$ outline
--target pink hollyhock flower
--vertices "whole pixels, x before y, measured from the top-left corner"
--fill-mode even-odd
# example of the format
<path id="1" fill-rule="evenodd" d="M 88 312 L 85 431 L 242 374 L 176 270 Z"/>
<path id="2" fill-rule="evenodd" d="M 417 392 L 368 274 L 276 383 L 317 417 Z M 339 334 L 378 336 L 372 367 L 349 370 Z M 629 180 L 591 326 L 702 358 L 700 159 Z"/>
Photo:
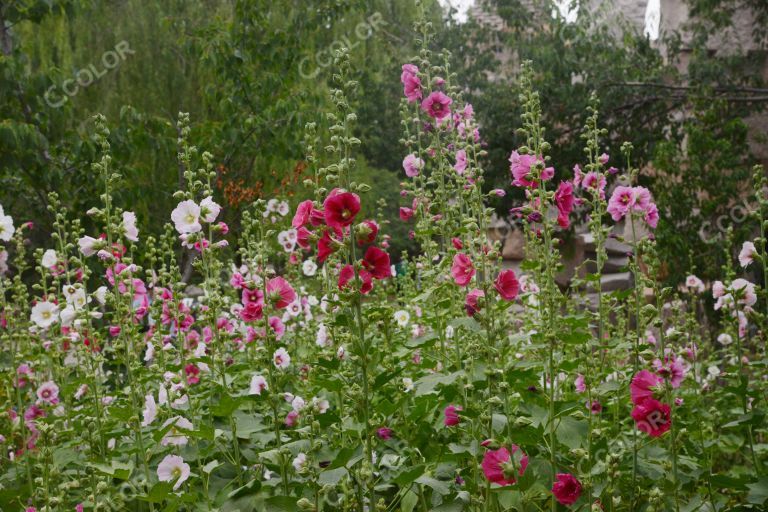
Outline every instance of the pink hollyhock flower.
<path id="1" fill-rule="evenodd" d="M 642 370 L 633 377 L 630 386 L 631 400 L 636 405 L 648 399 L 652 399 L 655 391 L 663 383 L 663 379 L 659 376 L 647 370 Z"/>
<path id="2" fill-rule="evenodd" d="M 733 280 L 730 287 L 733 293 L 734 297 L 739 297 L 738 302 L 746 306 L 754 306 L 757 300 L 754 284 L 742 278 L 738 278 Z"/>
<path id="3" fill-rule="evenodd" d="M 310 216 L 312 212 L 313 208 L 313 202 L 310 200 L 305 200 L 298 205 L 297 209 L 292 221 L 292 228 L 298 228 L 303 226 L 309 222 Z"/>
<path id="4" fill-rule="evenodd" d="M 462 406 L 456 406 L 450 403 L 444 410 L 444 425 L 448 427 L 454 426 L 460 424 L 460 418 L 458 412 L 462 410 Z"/>
<path id="5" fill-rule="evenodd" d="M 462 250 L 463 248 L 463 243 L 460 238 L 455 237 L 451 240 L 453 247 L 457 250 Z"/>
<path id="6" fill-rule="evenodd" d="M 456 162 L 454 166 L 455 171 L 459 174 L 462 175 L 465 171 L 467 167 L 467 162 L 466 151 L 462 149 L 456 152 Z"/>
<path id="7" fill-rule="evenodd" d="M 393 432 L 393 430 L 389 428 L 385 427 L 380 427 L 377 431 L 376 433 L 379 438 L 386 441 L 387 440 L 391 439 Z"/>
<path id="8" fill-rule="evenodd" d="M 494 283 L 494 287 L 502 298 L 507 301 L 511 301 L 515 299 L 519 292 L 519 283 L 513 270 L 509 269 L 500 272 Z"/>
<path id="9" fill-rule="evenodd" d="M 462 253 L 458 253 L 454 256 L 451 268 L 451 274 L 456 284 L 460 286 L 467 286 L 476 272 L 470 257 Z"/>
<path id="10" fill-rule="evenodd" d="M 241 302 L 243 305 L 247 305 L 251 303 L 255 303 L 260 305 L 264 305 L 264 296 L 263 292 L 259 289 L 255 289 L 243 288 L 241 296 Z"/>
<path id="11" fill-rule="evenodd" d="M 692 291 L 696 293 L 703 293 L 705 290 L 705 285 L 701 279 L 694 275 L 689 275 L 686 279 L 685 286 Z"/>
<path id="12" fill-rule="evenodd" d="M 558 224 L 565 229 L 569 227 L 570 223 L 569 216 L 572 211 L 574 206 L 573 185 L 570 181 L 561 181 L 555 194 L 555 200 L 558 211 Z"/>
<path id="13" fill-rule="evenodd" d="M 294 301 L 296 297 L 296 293 L 289 283 L 283 278 L 278 276 L 269 280 L 266 287 L 267 295 L 271 303 L 278 309 L 282 309 L 286 307 Z"/>
<path id="14" fill-rule="evenodd" d="M 245 283 L 245 280 L 242 274 L 238 272 L 234 272 L 231 277 L 229 282 L 232 287 L 236 289 L 242 289 Z"/>
<path id="15" fill-rule="evenodd" d="M 669 430 L 671 426 L 671 409 L 669 405 L 660 402 L 652 398 L 648 398 L 641 403 L 635 406 L 631 414 L 636 423 L 637 428 L 642 431 L 653 437 L 659 437 Z"/>
<path id="16" fill-rule="evenodd" d="M 552 492 L 556 500 L 563 505 L 571 505 L 578 500 L 582 492 L 582 487 L 580 483 L 572 474 L 562 473 L 558 473 L 552 487 Z"/>
<path id="17" fill-rule="evenodd" d="M 296 241 L 299 246 L 303 249 L 308 249 L 311 247 L 310 240 L 313 234 L 313 233 L 303 226 L 302 226 L 297 229 L 296 234 Z"/>
<path id="18" fill-rule="evenodd" d="M 581 184 L 583 189 L 589 190 L 598 192 L 599 199 L 604 200 L 605 198 L 605 190 L 607 183 L 605 176 L 600 175 L 594 171 L 590 171 L 584 176 Z"/>
<path id="19" fill-rule="evenodd" d="M 744 269 L 751 264 L 755 259 L 757 252 L 755 245 L 751 241 L 747 241 L 743 243 L 738 259 L 740 264 Z"/>
<path id="20" fill-rule="evenodd" d="M 402 221 L 406 221 L 410 220 L 413 216 L 414 214 L 414 210 L 410 208 L 406 207 L 400 207 L 399 210 L 399 216 Z"/>
<path id="21" fill-rule="evenodd" d="M 576 378 L 574 383 L 576 391 L 580 393 L 584 393 L 586 390 L 585 377 L 581 374 L 579 374 Z"/>
<path id="22" fill-rule="evenodd" d="M 275 339 L 279 341 L 283 336 L 285 332 L 285 326 L 280 318 L 276 316 L 269 317 L 269 325 L 273 331 L 275 335 Z"/>
<path id="23" fill-rule="evenodd" d="M 605 153 L 602 153 L 598 158 L 599 163 L 600 163 L 603 165 L 607 164 L 609 160 L 609 155 Z"/>
<path id="24" fill-rule="evenodd" d="M 665 357 L 665 363 L 658 359 L 653 362 L 653 365 L 659 376 L 669 380 L 673 388 L 679 388 L 686 374 L 686 370 L 683 358 L 678 356 L 679 357 Z"/>
<path id="25" fill-rule="evenodd" d="M 579 165 L 577 163 L 573 168 L 574 174 L 573 183 L 574 187 L 579 187 L 582 181 L 582 179 L 584 175 Z"/>
<path id="26" fill-rule="evenodd" d="M 721 281 L 715 281 L 712 286 L 713 298 L 717 299 L 723 297 L 726 293 L 726 289 L 724 285 Z"/>
<path id="27" fill-rule="evenodd" d="M 121 331 L 121 327 L 119 326 L 109 326 L 109 333 L 111 337 L 115 337 L 119 335 Z"/>
<path id="28" fill-rule="evenodd" d="M 253 322 L 263 318 L 263 305 L 256 302 L 248 302 L 238 313 L 239 317 L 245 322 Z"/>
<path id="29" fill-rule="evenodd" d="M 36 392 L 38 399 L 43 402 L 52 405 L 58 404 L 59 390 L 58 386 L 52 381 L 47 381 L 39 386 Z"/>
<path id="30" fill-rule="evenodd" d="M 407 176 L 412 178 L 417 176 L 420 174 L 420 170 L 424 167 L 424 161 L 413 154 L 408 154 L 404 159 L 402 165 L 404 169 Z"/>
<path id="31" fill-rule="evenodd" d="M 444 119 L 446 116 L 450 115 L 450 106 L 452 103 L 452 99 L 440 91 L 435 91 L 422 101 L 421 108 L 431 117 L 440 120 Z"/>
<path id="32" fill-rule="evenodd" d="M 370 273 L 373 278 L 380 279 L 385 279 L 391 276 L 391 270 L 390 257 L 386 252 L 375 246 L 371 246 L 367 250 L 364 256 L 362 263 L 363 268 Z"/>
<path id="33" fill-rule="evenodd" d="M 602 406 L 599 401 L 595 400 L 591 403 L 590 407 L 590 411 L 592 415 L 600 414 L 602 410 Z"/>
<path id="34" fill-rule="evenodd" d="M 485 453 L 481 466 L 486 479 L 493 483 L 504 486 L 515 484 L 517 476 L 523 476 L 528 465 L 528 456 L 522 452 L 518 446 L 513 444 L 511 447 L 511 453 L 507 448 L 503 447 L 496 450 L 490 450 Z"/>
<path id="35" fill-rule="evenodd" d="M 607 212 L 608 211 L 614 221 L 619 221 L 627 214 L 634 205 L 635 197 L 634 191 L 632 187 L 624 186 L 617 186 L 608 202 Z"/>
<path id="36" fill-rule="evenodd" d="M 512 184 L 516 186 L 536 188 L 538 184 L 533 178 L 532 173 L 532 169 L 541 159 L 529 154 L 520 155 L 517 151 L 513 151 L 509 158 L 510 168 L 513 178 Z M 551 179 L 554 175 L 554 167 L 546 167 L 541 174 L 541 179 L 545 181 Z"/>
<path id="37" fill-rule="evenodd" d="M 284 419 L 284 424 L 289 427 L 293 427 L 297 422 L 299 418 L 299 412 L 295 410 L 291 410 L 286 416 L 285 421 Z"/>
<path id="38" fill-rule="evenodd" d="M 355 217 L 360 210 L 360 199 L 356 194 L 349 192 L 342 192 L 336 189 L 328 195 L 323 204 L 325 223 L 332 228 L 338 230 L 350 225 L 354 222 Z"/>
<path id="39" fill-rule="evenodd" d="M 173 488 L 175 492 L 190 476 L 190 467 L 181 457 L 174 455 L 167 455 L 160 463 L 158 466 L 157 471 L 158 480 L 162 482 L 175 482 Z"/>
<path id="40" fill-rule="evenodd" d="M 402 67 L 401 80 L 404 90 L 404 94 L 410 103 L 422 98 L 422 86 L 418 74 L 418 67 L 411 64 L 404 64 Z"/>
<path id="41" fill-rule="evenodd" d="M 635 186 L 633 190 L 635 198 L 633 208 L 635 211 L 642 212 L 646 211 L 651 203 L 651 196 L 650 192 L 647 188 L 639 186 Z"/>
<path id="42" fill-rule="evenodd" d="M 645 211 L 644 219 L 648 226 L 654 229 L 657 227 L 659 219 L 659 214 L 658 209 L 655 203 L 650 203 L 648 207 Z"/>
<path id="43" fill-rule="evenodd" d="M 480 289 L 474 289 L 467 293 L 465 300 L 465 309 L 468 315 L 469 316 L 473 317 L 479 310 L 478 302 L 480 297 L 484 297 L 484 292 Z"/>
<path id="44" fill-rule="evenodd" d="M 187 377 L 186 378 L 188 384 L 193 385 L 198 384 L 200 380 L 199 376 L 200 372 L 200 368 L 196 365 L 191 363 L 185 366 L 184 370 Z"/>

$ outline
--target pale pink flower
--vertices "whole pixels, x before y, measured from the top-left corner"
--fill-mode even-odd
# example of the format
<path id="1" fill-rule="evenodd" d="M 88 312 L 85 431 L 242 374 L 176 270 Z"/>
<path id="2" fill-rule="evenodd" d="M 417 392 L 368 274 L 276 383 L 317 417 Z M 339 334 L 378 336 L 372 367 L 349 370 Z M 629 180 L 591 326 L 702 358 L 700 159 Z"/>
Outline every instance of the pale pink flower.
<path id="1" fill-rule="evenodd" d="M 755 257 L 757 256 L 756 246 L 750 241 L 745 241 L 742 246 L 741 250 L 738 256 L 739 264 L 744 268 L 745 268 L 755 261 Z"/>
<path id="2" fill-rule="evenodd" d="M 175 482 L 173 489 L 176 490 L 190 477 L 190 467 L 180 456 L 172 455 L 168 455 L 159 463 L 157 470 L 158 479 L 163 482 Z"/>
<path id="3" fill-rule="evenodd" d="M 407 155 L 404 159 L 402 164 L 406 174 L 409 177 L 414 177 L 419 175 L 421 170 L 424 166 L 424 161 L 416 156 L 416 155 L 412 153 Z"/>

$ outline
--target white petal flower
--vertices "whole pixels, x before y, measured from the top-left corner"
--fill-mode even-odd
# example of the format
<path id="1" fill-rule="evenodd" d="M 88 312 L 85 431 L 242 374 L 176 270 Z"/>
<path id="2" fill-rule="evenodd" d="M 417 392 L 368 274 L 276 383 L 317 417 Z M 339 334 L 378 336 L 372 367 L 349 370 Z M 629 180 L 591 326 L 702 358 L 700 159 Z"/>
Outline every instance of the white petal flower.
<path id="1" fill-rule="evenodd" d="M 254 375 L 251 380 L 249 394 L 252 395 L 260 395 L 263 391 L 268 390 L 268 384 L 265 378 L 261 375 Z"/>
<path id="2" fill-rule="evenodd" d="M 126 238 L 131 241 L 138 242 L 138 237 L 139 231 L 136 225 L 136 217 L 135 213 L 128 211 L 122 213 L 122 228 Z"/>
<path id="3" fill-rule="evenodd" d="M 757 252 L 756 248 L 751 241 L 744 242 L 741 250 L 738 256 L 739 261 L 741 266 L 745 268 L 751 264 L 755 259 Z"/>
<path id="4" fill-rule="evenodd" d="M 42 257 L 41 263 L 44 268 L 49 268 L 53 267 L 57 264 L 58 258 L 55 250 L 51 249 L 47 249 L 44 253 Z"/>
<path id="5" fill-rule="evenodd" d="M 165 421 L 162 427 L 163 428 L 173 425 L 160 442 L 164 446 L 172 445 L 177 446 L 185 446 L 188 442 L 188 437 L 179 432 L 179 430 L 193 430 L 193 426 L 191 422 L 185 418 L 177 415 L 175 418 L 171 418 Z"/>
<path id="6" fill-rule="evenodd" d="M 410 319 L 410 315 L 407 311 L 403 310 L 399 310 L 394 313 L 394 318 L 397 323 L 400 327 L 406 327 L 408 324 Z"/>
<path id="7" fill-rule="evenodd" d="M 273 362 L 276 368 L 285 369 L 289 367 L 291 362 L 291 358 L 285 348 L 281 347 L 274 352 L 273 358 Z"/>
<path id="8" fill-rule="evenodd" d="M 293 459 L 292 464 L 295 470 L 300 473 L 304 471 L 306 467 L 307 458 L 305 453 L 300 453 Z"/>
<path id="9" fill-rule="evenodd" d="M 59 314 L 58 305 L 48 301 L 40 301 L 32 308 L 30 320 L 36 324 L 40 328 L 46 329 L 56 322 Z"/>
<path id="10" fill-rule="evenodd" d="M 6 242 L 10 241 L 15 231 L 15 227 L 13 225 L 13 220 L 11 216 L 5 215 L 2 213 L 0 213 L 0 239 Z"/>
<path id="11" fill-rule="evenodd" d="M 143 411 L 143 417 L 142 426 L 147 426 L 151 424 L 156 418 L 157 414 L 157 405 L 154 398 L 153 394 L 146 394 L 145 401 L 145 405 Z"/>
<path id="12" fill-rule="evenodd" d="M 315 275 L 318 267 L 316 263 L 312 259 L 308 259 L 303 262 L 302 266 L 302 270 L 305 276 L 311 277 Z"/>
<path id="13" fill-rule="evenodd" d="M 187 234 L 201 231 L 202 227 L 200 223 L 200 219 L 201 209 L 193 200 L 185 200 L 178 204 L 171 214 L 171 218 L 175 225 L 176 230 L 181 234 Z"/>
<path id="14" fill-rule="evenodd" d="M 190 477 L 190 467 L 181 457 L 174 455 L 168 455 L 159 463 L 157 470 L 158 479 L 163 482 L 176 482 L 173 489 L 176 490 Z"/>
<path id="15" fill-rule="evenodd" d="M 214 222 L 218 216 L 221 210 L 220 205 L 213 201 L 212 197 L 210 196 L 203 199 L 200 204 L 201 214 L 202 217 L 205 222 L 210 223 Z"/>
<path id="16" fill-rule="evenodd" d="M 89 236 L 84 236 L 78 240 L 78 244 L 80 252 L 85 256 L 89 257 L 96 253 L 103 244 L 103 241 Z"/>

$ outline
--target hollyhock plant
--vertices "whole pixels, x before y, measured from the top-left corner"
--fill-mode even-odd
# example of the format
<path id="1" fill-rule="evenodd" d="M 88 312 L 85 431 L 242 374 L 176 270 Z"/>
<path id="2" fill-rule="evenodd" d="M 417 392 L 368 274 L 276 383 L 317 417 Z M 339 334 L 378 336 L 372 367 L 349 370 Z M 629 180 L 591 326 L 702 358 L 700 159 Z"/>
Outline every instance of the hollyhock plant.
<path id="1" fill-rule="evenodd" d="M 277 309 L 284 309 L 295 300 L 296 294 L 294 290 L 285 278 L 279 276 L 268 280 L 266 287 L 267 298 L 272 305 Z"/>
<path id="2" fill-rule="evenodd" d="M 405 64 L 402 66 L 401 81 L 403 87 L 405 96 L 410 104 L 422 98 L 422 87 L 421 82 L 418 76 L 418 67 L 412 64 Z"/>
<path id="3" fill-rule="evenodd" d="M 458 425 L 461 421 L 458 413 L 462 410 L 462 407 L 451 404 L 447 406 L 444 410 L 444 424 L 446 427 L 450 427 Z"/>
<path id="4" fill-rule="evenodd" d="M 506 447 L 501 447 L 495 450 L 488 450 L 484 455 L 481 466 L 486 479 L 491 482 L 503 486 L 514 485 L 519 477 L 523 476 L 528 466 L 529 460 L 527 455 L 516 445 L 512 444 L 508 450 Z"/>
<path id="5" fill-rule="evenodd" d="M 159 464 L 157 468 L 157 476 L 159 481 L 164 482 L 174 482 L 173 489 L 178 490 L 181 485 L 188 479 L 191 473 L 190 467 L 180 456 L 172 455 L 167 455 Z"/>
<path id="6" fill-rule="evenodd" d="M 642 370 L 633 377 L 630 386 L 630 390 L 632 403 L 637 405 L 648 399 L 652 398 L 659 388 L 663 381 L 661 377 L 647 370 Z"/>
<path id="7" fill-rule="evenodd" d="M 738 256 L 739 264 L 744 268 L 748 267 L 752 263 L 755 261 L 757 255 L 757 251 L 754 244 L 751 242 L 747 241 L 743 243 L 743 244 Z"/>
<path id="8" fill-rule="evenodd" d="M 562 181 L 558 186 L 555 196 L 555 200 L 558 211 L 558 224 L 565 229 L 570 226 L 570 221 L 569 217 L 574 207 L 573 183 L 567 181 Z"/>
<path id="9" fill-rule="evenodd" d="M 523 187 L 536 188 L 538 184 L 533 175 L 532 170 L 538 164 L 543 164 L 541 157 L 538 158 L 532 155 L 526 154 L 520 154 L 516 151 L 513 151 L 509 158 L 511 175 L 513 179 L 512 183 L 514 186 Z M 541 178 L 544 182 L 550 180 L 554 175 L 554 167 L 545 167 L 541 172 Z"/>

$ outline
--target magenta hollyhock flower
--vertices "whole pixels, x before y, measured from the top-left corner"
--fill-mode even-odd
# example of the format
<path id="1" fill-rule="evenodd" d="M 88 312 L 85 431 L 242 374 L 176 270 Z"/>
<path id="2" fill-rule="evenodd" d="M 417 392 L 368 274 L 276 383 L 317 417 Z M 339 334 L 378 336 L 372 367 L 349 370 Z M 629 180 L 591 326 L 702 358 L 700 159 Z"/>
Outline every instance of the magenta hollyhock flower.
<path id="1" fill-rule="evenodd" d="M 391 439 L 393 432 L 393 430 L 387 427 L 381 427 L 376 431 L 377 437 L 385 441 Z"/>
<path id="2" fill-rule="evenodd" d="M 357 225 L 356 234 L 357 238 L 357 242 L 360 246 L 374 242 L 379 232 L 379 227 L 378 223 L 372 220 L 366 220 Z"/>
<path id="3" fill-rule="evenodd" d="M 404 94 L 410 103 L 422 98 L 422 86 L 418 74 L 418 67 L 412 64 L 404 64 L 402 67 L 401 80 L 404 90 Z"/>
<path id="4" fill-rule="evenodd" d="M 342 192 L 335 188 L 325 200 L 323 206 L 325 223 L 330 227 L 338 231 L 347 226 L 352 224 L 361 207 L 359 195 L 349 192 Z"/>
<path id="5" fill-rule="evenodd" d="M 458 253 L 454 256 L 451 268 L 451 274 L 456 284 L 460 286 L 467 286 L 475 274 L 475 269 L 471 260 L 466 254 Z"/>
<path id="6" fill-rule="evenodd" d="M 339 275 L 338 282 L 339 289 L 344 289 L 354 278 L 354 268 L 349 263 L 342 268 Z M 372 275 L 368 272 L 364 270 L 361 270 L 358 275 L 362 283 L 360 288 L 361 293 L 366 294 L 371 291 L 373 286 L 372 281 Z"/>
<path id="7" fill-rule="evenodd" d="M 186 376 L 187 383 L 190 385 L 194 385 L 199 383 L 200 379 L 199 375 L 200 373 L 200 368 L 196 365 L 192 363 L 186 365 L 184 369 Z"/>
<path id="8" fill-rule="evenodd" d="M 633 208 L 635 211 L 642 212 L 646 211 L 648 207 L 651 203 L 651 196 L 650 192 L 647 188 L 639 186 L 635 186 L 633 190 L 635 197 Z"/>
<path id="9" fill-rule="evenodd" d="M 517 445 L 511 444 L 511 451 L 504 447 L 494 450 L 490 450 L 485 453 L 481 466 L 486 479 L 493 483 L 504 486 L 515 484 L 518 476 L 523 476 L 528 465 L 528 456 L 522 452 Z"/>
<path id="10" fill-rule="evenodd" d="M 297 209 L 292 221 L 292 228 L 299 228 L 303 226 L 309 222 L 310 218 L 313 208 L 313 202 L 310 200 L 305 200 L 298 205 Z"/>
<path id="11" fill-rule="evenodd" d="M 285 326 L 281 319 L 277 316 L 273 316 L 269 318 L 269 324 L 275 335 L 276 340 L 280 340 L 283 336 L 285 332 Z"/>
<path id="12" fill-rule="evenodd" d="M 462 406 L 456 406 L 450 403 L 444 410 L 444 425 L 448 427 L 458 425 L 460 422 L 460 418 L 458 412 L 462 410 Z"/>
<path id="13" fill-rule="evenodd" d="M 555 200 L 558 211 L 558 215 L 557 219 L 560 226 L 565 229 L 569 227 L 570 223 L 569 216 L 573 210 L 574 206 L 573 184 L 568 181 L 562 181 L 558 186 L 555 196 Z"/>
<path id="14" fill-rule="evenodd" d="M 247 305 L 250 303 L 254 302 L 257 304 L 264 304 L 264 297 L 263 292 L 259 289 L 252 289 L 244 288 L 241 297 L 241 301 L 243 305 Z"/>
<path id="15" fill-rule="evenodd" d="M 269 280 L 266 287 L 267 295 L 271 303 L 278 309 L 283 309 L 293 302 L 296 298 L 296 293 L 289 283 L 282 277 L 278 276 Z"/>
<path id="16" fill-rule="evenodd" d="M 652 398 L 649 398 L 636 405 L 631 414 L 636 423 L 637 428 L 642 431 L 653 437 L 659 437 L 669 430 L 671 426 L 671 409 L 669 405 L 660 402 Z"/>
<path id="17" fill-rule="evenodd" d="M 364 256 L 362 263 L 364 269 L 369 272 L 372 277 L 376 279 L 385 279 L 391 276 L 391 269 L 390 258 L 387 252 L 384 251 L 377 247 L 371 246 L 367 250 Z"/>
<path id="18" fill-rule="evenodd" d="M 48 381 L 41 384 L 39 388 L 37 389 L 36 394 L 39 400 L 45 403 L 49 404 L 54 405 L 58 404 L 59 400 L 59 387 L 52 381 Z"/>
<path id="19" fill-rule="evenodd" d="M 468 315 L 472 317 L 479 311 L 479 298 L 485 296 L 484 291 L 480 289 L 473 289 L 466 294 L 465 301 L 465 309 Z"/>
<path id="20" fill-rule="evenodd" d="M 658 375 L 669 380 L 673 388 L 679 388 L 686 374 L 686 371 L 684 361 L 682 357 L 670 357 L 666 357 L 664 362 L 657 358 L 653 363 L 655 369 Z"/>
<path id="21" fill-rule="evenodd" d="M 414 177 L 419 175 L 421 170 L 424 166 L 424 161 L 416 156 L 415 154 L 411 153 L 404 158 L 402 165 L 405 172 L 408 177 Z"/>
<path id="22" fill-rule="evenodd" d="M 454 166 L 454 170 L 459 174 L 462 175 L 465 171 L 467 167 L 467 160 L 466 151 L 462 149 L 456 152 L 456 162 Z"/>
<path id="23" fill-rule="evenodd" d="M 511 301 L 515 299 L 519 292 L 519 282 L 513 270 L 509 269 L 500 272 L 494 283 L 494 287 L 502 298 L 507 301 Z"/>
<path id="24" fill-rule="evenodd" d="M 633 377 L 630 386 L 631 400 L 636 405 L 644 401 L 644 400 L 653 398 L 654 392 L 663 382 L 663 379 L 659 376 L 647 370 L 642 370 Z"/>
<path id="25" fill-rule="evenodd" d="M 558 473 L 552 487 L 552 492 L 556 500 L 563 505 L 571 505 L 578 500 L 582 492 L 582 487 L 580 483 L 572 474 L 564 473 Z"/>
<path id="26" fill-rule="evenodd" d="M 600 414 L 602 410 L 602 406 L 598 400 L 593 400 L 589 408 L 592 415 Z"/>
<path id="27" fill-rule="evenodd" d="M 628 213 L 635 203 L 635 194 L 632 187 L 624 186 L 617 186 L 608 202 L 607 212 L 608 211 L 614 221 L 619 221 Z"/>
<path id="28" fill-rule="evenodd" d="M 574 174 L 573 183 L 575 187 L 579 187 L 582 181 L 584 175 L 579 165 L 575 164 L 573 168 Z"/>
<path id="29" fill-rule="evenodd" d="M 405 207 L 400 207 L 399 210 L 399 216 L 402 221 L 406 221 L 410 220 L 413 216 L 415 211 L 411 208 Z"/>
<path id="30" fill-rule="evenodd" d="M 291 410 L 286 416 L 284 423 L 287 427 L 293 427 L 297 422 L 299 418 L 299 414 L 300 413 L 295 410 Z"/>
<path id="31" fill-rule="evenodd" d="M 256 302 L 250 302 L 244 306 L 238 313 L 241 319 L 245 322 L 253 322 L 263 318 L 263 305 Z"/>
<path id="32" fill-rule="evenodd" d="M 421 107 L 430 117 L 441 120 L 450 114 L 450 106 L 452 103 L 452 99 L 440 91 L 435 91 L 422 101 Z"/>
<path id="33" fill-rule="evenodd" d="M 451 241 L 453 246 L 456 250 L 462 250 L 463 248 L 463 242 L 457 237 L 453 237 Z"/>

